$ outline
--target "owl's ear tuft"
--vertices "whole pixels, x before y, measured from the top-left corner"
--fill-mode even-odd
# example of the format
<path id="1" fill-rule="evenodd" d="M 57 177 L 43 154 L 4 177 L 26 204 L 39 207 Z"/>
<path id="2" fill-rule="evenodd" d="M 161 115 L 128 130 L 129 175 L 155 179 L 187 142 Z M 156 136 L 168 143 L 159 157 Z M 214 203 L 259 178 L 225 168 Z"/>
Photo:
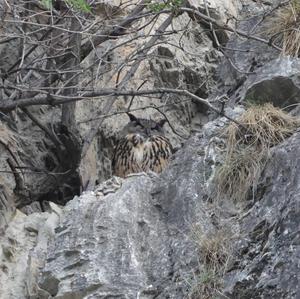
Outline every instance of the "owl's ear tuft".
<path id="1" fill-rule="evenodd" d="M 137 123 L 137 118 L 132 114 L 127 112 L 127 114 L 130 119 L 130 121 L 136 121 Z"/>
<path id="2" fill-rule="evenodd" d="M 166 119 L 163 119 L 159 121 L 158 124 L 160 127 L 163 127 L 164 125 L 167 121 Z"/>

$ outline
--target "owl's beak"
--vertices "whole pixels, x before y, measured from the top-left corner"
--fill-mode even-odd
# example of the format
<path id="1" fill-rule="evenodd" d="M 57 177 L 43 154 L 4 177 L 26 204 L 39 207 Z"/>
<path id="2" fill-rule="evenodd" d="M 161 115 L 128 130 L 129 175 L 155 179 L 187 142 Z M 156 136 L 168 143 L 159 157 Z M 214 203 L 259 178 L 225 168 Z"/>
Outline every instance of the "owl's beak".
<path id="1" fill-rule="evenodd" d="M 151 135 L 151 129 L 147 128 L 146 129 L 146 134 L 149 138 Z"/>

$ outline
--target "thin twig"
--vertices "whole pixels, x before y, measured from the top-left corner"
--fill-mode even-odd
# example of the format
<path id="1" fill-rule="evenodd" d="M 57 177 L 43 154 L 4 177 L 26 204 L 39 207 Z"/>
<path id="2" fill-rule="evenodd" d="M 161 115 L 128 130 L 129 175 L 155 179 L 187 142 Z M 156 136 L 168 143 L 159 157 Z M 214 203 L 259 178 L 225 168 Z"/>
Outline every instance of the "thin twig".
<path id="1" fill-rule="evenodd" d="M 140 56 L 137 56 L 136 60 L 129 70 L 125 75 L 122 80 L 117 87 L 121 90 L 134 75 L 148 52 L 160 37 L 159 34 L 157 36 L 153 36 L 144 46 L 139 52 Z M 105 119 L 100 119 L 93 127 L 85 138 L 84 137 L 84 142 L 82 150 L 82 158 L 85 156 L 90 146 L 100 127 L 104 120 Z M 160 33 L 165 31 L 172 21 L 174 15 L 170 15 L 160 26 L 157 30 L 157 32 Z M 113 105 L 117 98 L 116 96 L 108 101 L 103 109 L 104 113 L 108 113 L 111 109 Z"/>
<path id="2" fill-rule="evenodd" d="M 14 109 L 17 107 L 24 107 L 32 105 L 55 105 L 82 100 L 87 100 L 96 99 L 105 96 L 114 97 L 114 101 L 118 96 L 149 95 L 160 94 L 168 94 L 166 93 L 186 95 L 190 97 L 196 101 L 205 105 L 213 111 L 221 115 L 240 126 L 243 126 L 235 120 L 228 116 L 222 113 L 215 107 L 206 99 L 201 98 L 187 90 L 181 89 L 163 88 L 159 88 L 154 90 L 142 90 L 136 91 L 134 90 L 130 91 L 115 89 L 104 90 L 97 92 L 90 93 L 83 96 L 75 97 L 63 97 L 53 98 L 49 101 L 50 100 L 46 98 L 36 99 L 25 99 L 14 102 L 7 103 L 0 105 L 0 111 L 9 111 Z M 108 113 L 113 105 L 113 99 L 108 102 L 110 104 L 107 110 L 108 106 L 104 110 L 104 114 Z M 102 124 L 104 118 L 99 120 Z M 55 97 L 55 95 L 52 96 Z"/>
<path id="3" fill-rule="evenodd" d="M 192 8 L 183 7 L 179 9 L 183 12 L 186 12 L 199 17 L 203 20 L 209 23 L 210 22 L 214 25 L 219 28 L 230 32 L 235 33 L 245 38 L 255 40 L 268 45 L 272 47 L 281 52 L 282 50 L 281 48 L 275 45 L 269 40 L 267 40 L 262 38 L 245 32 L 231 27 L 227 24 L 223 24 L 212 18 L 203 14 L 197 10 L 196 10 Z"/>
<path id="4" fill-rule="evenodd" d="M 15 188 L 16 192 L 23 190 L 24 190 L 24 182 L 21 176 L 20 172 L 17 171 L 14 163 L 11 158 L 7 158 L 7 162 L 12 171 L 10 172 L 13 173 L 15 180 L 16 186 Z"/>

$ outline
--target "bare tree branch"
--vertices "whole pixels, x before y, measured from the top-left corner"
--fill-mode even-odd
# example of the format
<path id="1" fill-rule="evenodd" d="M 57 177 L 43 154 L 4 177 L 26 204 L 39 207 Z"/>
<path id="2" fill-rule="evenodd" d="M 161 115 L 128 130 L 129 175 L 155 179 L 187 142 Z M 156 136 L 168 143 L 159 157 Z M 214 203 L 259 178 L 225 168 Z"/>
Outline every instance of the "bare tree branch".
<path id="1" fill-rule="evenodd" d="M 196 16 L 200 17 L 200 19 L 212 24 L 216 26 L 217 28 L 237 34 L 248 39 L 250 39 L 255 40 L 268 45 L 274 48 L 279 51 L 282 51 L 282 49 L 274 44 L 273 45 L 272 40 L 267 40 L 262 38 L 245 32 L 231 27 L 227 24 L 223 24 L 212 18 L 202 13 L 195 9 L 186 7 L 183 7 L 179 9 L 183 12 L 187 12 L 193 19 Z"/>
<path id="2" fill-rule="evenodd" d="M 17 102 L 12 102 L 4 104 L 0 104 L 0 111 L 9 111 L 14 109 L 17 107 L 24 107 L 32 105 L 56 105 L 83 100 L 87 100 L 96 99 L 106 96 L 113 97 L 113 99 L 108 101 L 109 105 L 107 105 L 102 114 L 107 114 L 110 110 L 113 104 L 112 102 L 116 100 L 116 97 L 121 96 L 136 96 L 162 94 L 174 94 L 185 95 L 190 97 L 196 101 L 207 106 L 210 109 L 220 115 L 220 111 L 209 102 L 208 100 L 201 98 L 187 90 L 176 89 L 166 88 L 158 88 L 154 90 L 139 90 L 137 91 L 133 90 L 129 91 L 117 89 L 112 89 L 95 92 L 76 97 L 58 97 L 54 95 L 52 96 L 51 100 L 46 98 L 34 99 L 24 99 Z M 221 113 L 225 117 L 231 121 L 241 126 L 237 121 Z M 98 124 L 99 123 L 103 123 L 104 117 L 99 120 Z"/>
<path id="3" fill-rule="evenodd" d="M 122 90 L 127 83 L 134 75 L 141 63 L 144 59 L 147 53 L 160 37 L 159 34 L 152 37 L 139 52 L 139 55 L 136 60 L 118 85 L 117 88 Z M 82 152 L 82 158 L 85 156 L 93 140 L 96 135 L 98 130 L 102 123 L 103 123 L 104 119 L 100 119 L 92 128 L 88 134 L 84 139 L 84 142 Z M 170 15 L 160 26 L 157 30 L 157 33 L 161 33 L 164 32 L 171 23 L 174 15 Z M 109 100 L 104 107 L 103 112 L 105 114 L 109 112 L 117 98 L 115 97 Z"/>
<path id="4" fill-rule="evenodd" d="M 123 20 L 118 24 L 115 25 L 112 30 L 108 30 L 100 33 L 99 36 L 94 39 L 93 39 L 92 43 L 89 41 L 85 43 L 85 44 L 81 46 L 81 60 L 87 56 L 94 48 L 106 41 L 112 38 L 116 38 L 116 37 L 121 35 L 124 34 L 125 30 L 135 21 L 140 18 L 138 17 L 139 13 L 142 12 L 148 2 L 147 0 L 143 0 L 139 3 L 137 3 L 135 9 Z"/>
<path id="5" fill-rule="evenodd" d="M 74 71 L 66 74 L 66 87 L 78 85 L 78 76 L 74 76 L 74 72 L 77 73 L 76 70 L 78 68 L 80 61 L 81 38 L 81 34 L 77 33 L 69 34 L 69 42 L 68 44 L 69 52 L 67 52 L 66 56 L 70 55 L 73 57 L 68 59 L 65 65 L 65 69 L 73 69 Z M 67 103 L 62 105 L 62 110 L 61 123 L 67 127 L 72 131 L 76 130 L 75 112 L 76 106 L 76 101 L 71 103 Z M 76 31 L 80 29 L 80 25 L 76 17 L 73 17 L 71 21 L 71 27 L 70 25 L 71 30 L 75 30 Z M 64 93 L 66 95 L 73 94 L 77 94 L 77 88 L 73 88 L 71 89 L 66 89 Z"/>

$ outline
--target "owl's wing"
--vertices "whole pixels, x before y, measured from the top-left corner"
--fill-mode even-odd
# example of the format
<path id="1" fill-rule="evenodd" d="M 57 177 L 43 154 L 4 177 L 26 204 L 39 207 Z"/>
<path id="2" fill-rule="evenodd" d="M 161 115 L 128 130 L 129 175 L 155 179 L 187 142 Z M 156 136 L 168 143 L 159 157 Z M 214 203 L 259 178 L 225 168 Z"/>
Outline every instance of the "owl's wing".
<path id="1" fill-rule="evenodd" d="M 161 153 L 165 153 L 167 159 L 168 158 L 172 155 L 174 150 L 170 142 L 166 137 L 159 135 L 155 136 L 154 136 L 152 140 L 155 145 L 156 143 L 158 150 L 158 152 L 154 154 L 158 155 Z"/>
<path id="2" fill-rule="evenodd" d="M 118 159 L 122 153 L 122 148 L 124 148 L 124 144 L 125 138 L 122 138 L 122 139 L 118 141 L 115 147 L 112 160 L 112 169 L 114 174 L 115 170 L 115 169 L 118 162 Z"/>
<path id="3" fill-rule="evenodd" d="M 126 136 L 126 137 L 121 138 L 118 142 L 115 148 L 112 161 L 112 171 L 114 175 L 122 177 L 125 177 L 127 172 L 130 167 L 130 153 L 133 146 L 130 136 Z"/>
<path id="4" fill-rule="evenodd" d="M 144 149 L 148 152 L 145 156 L 147 159 L 144 160 L 144 168 L 148 170 L 155 171 L 153 172 L 159 173 L 163 171 L 167 165 L 172 154 L 172 146 L 168 139 L 165 137 L 160 135 L 156 135 L 151 137 L 151 141 L 150 146 L 149 146 Z"/>

